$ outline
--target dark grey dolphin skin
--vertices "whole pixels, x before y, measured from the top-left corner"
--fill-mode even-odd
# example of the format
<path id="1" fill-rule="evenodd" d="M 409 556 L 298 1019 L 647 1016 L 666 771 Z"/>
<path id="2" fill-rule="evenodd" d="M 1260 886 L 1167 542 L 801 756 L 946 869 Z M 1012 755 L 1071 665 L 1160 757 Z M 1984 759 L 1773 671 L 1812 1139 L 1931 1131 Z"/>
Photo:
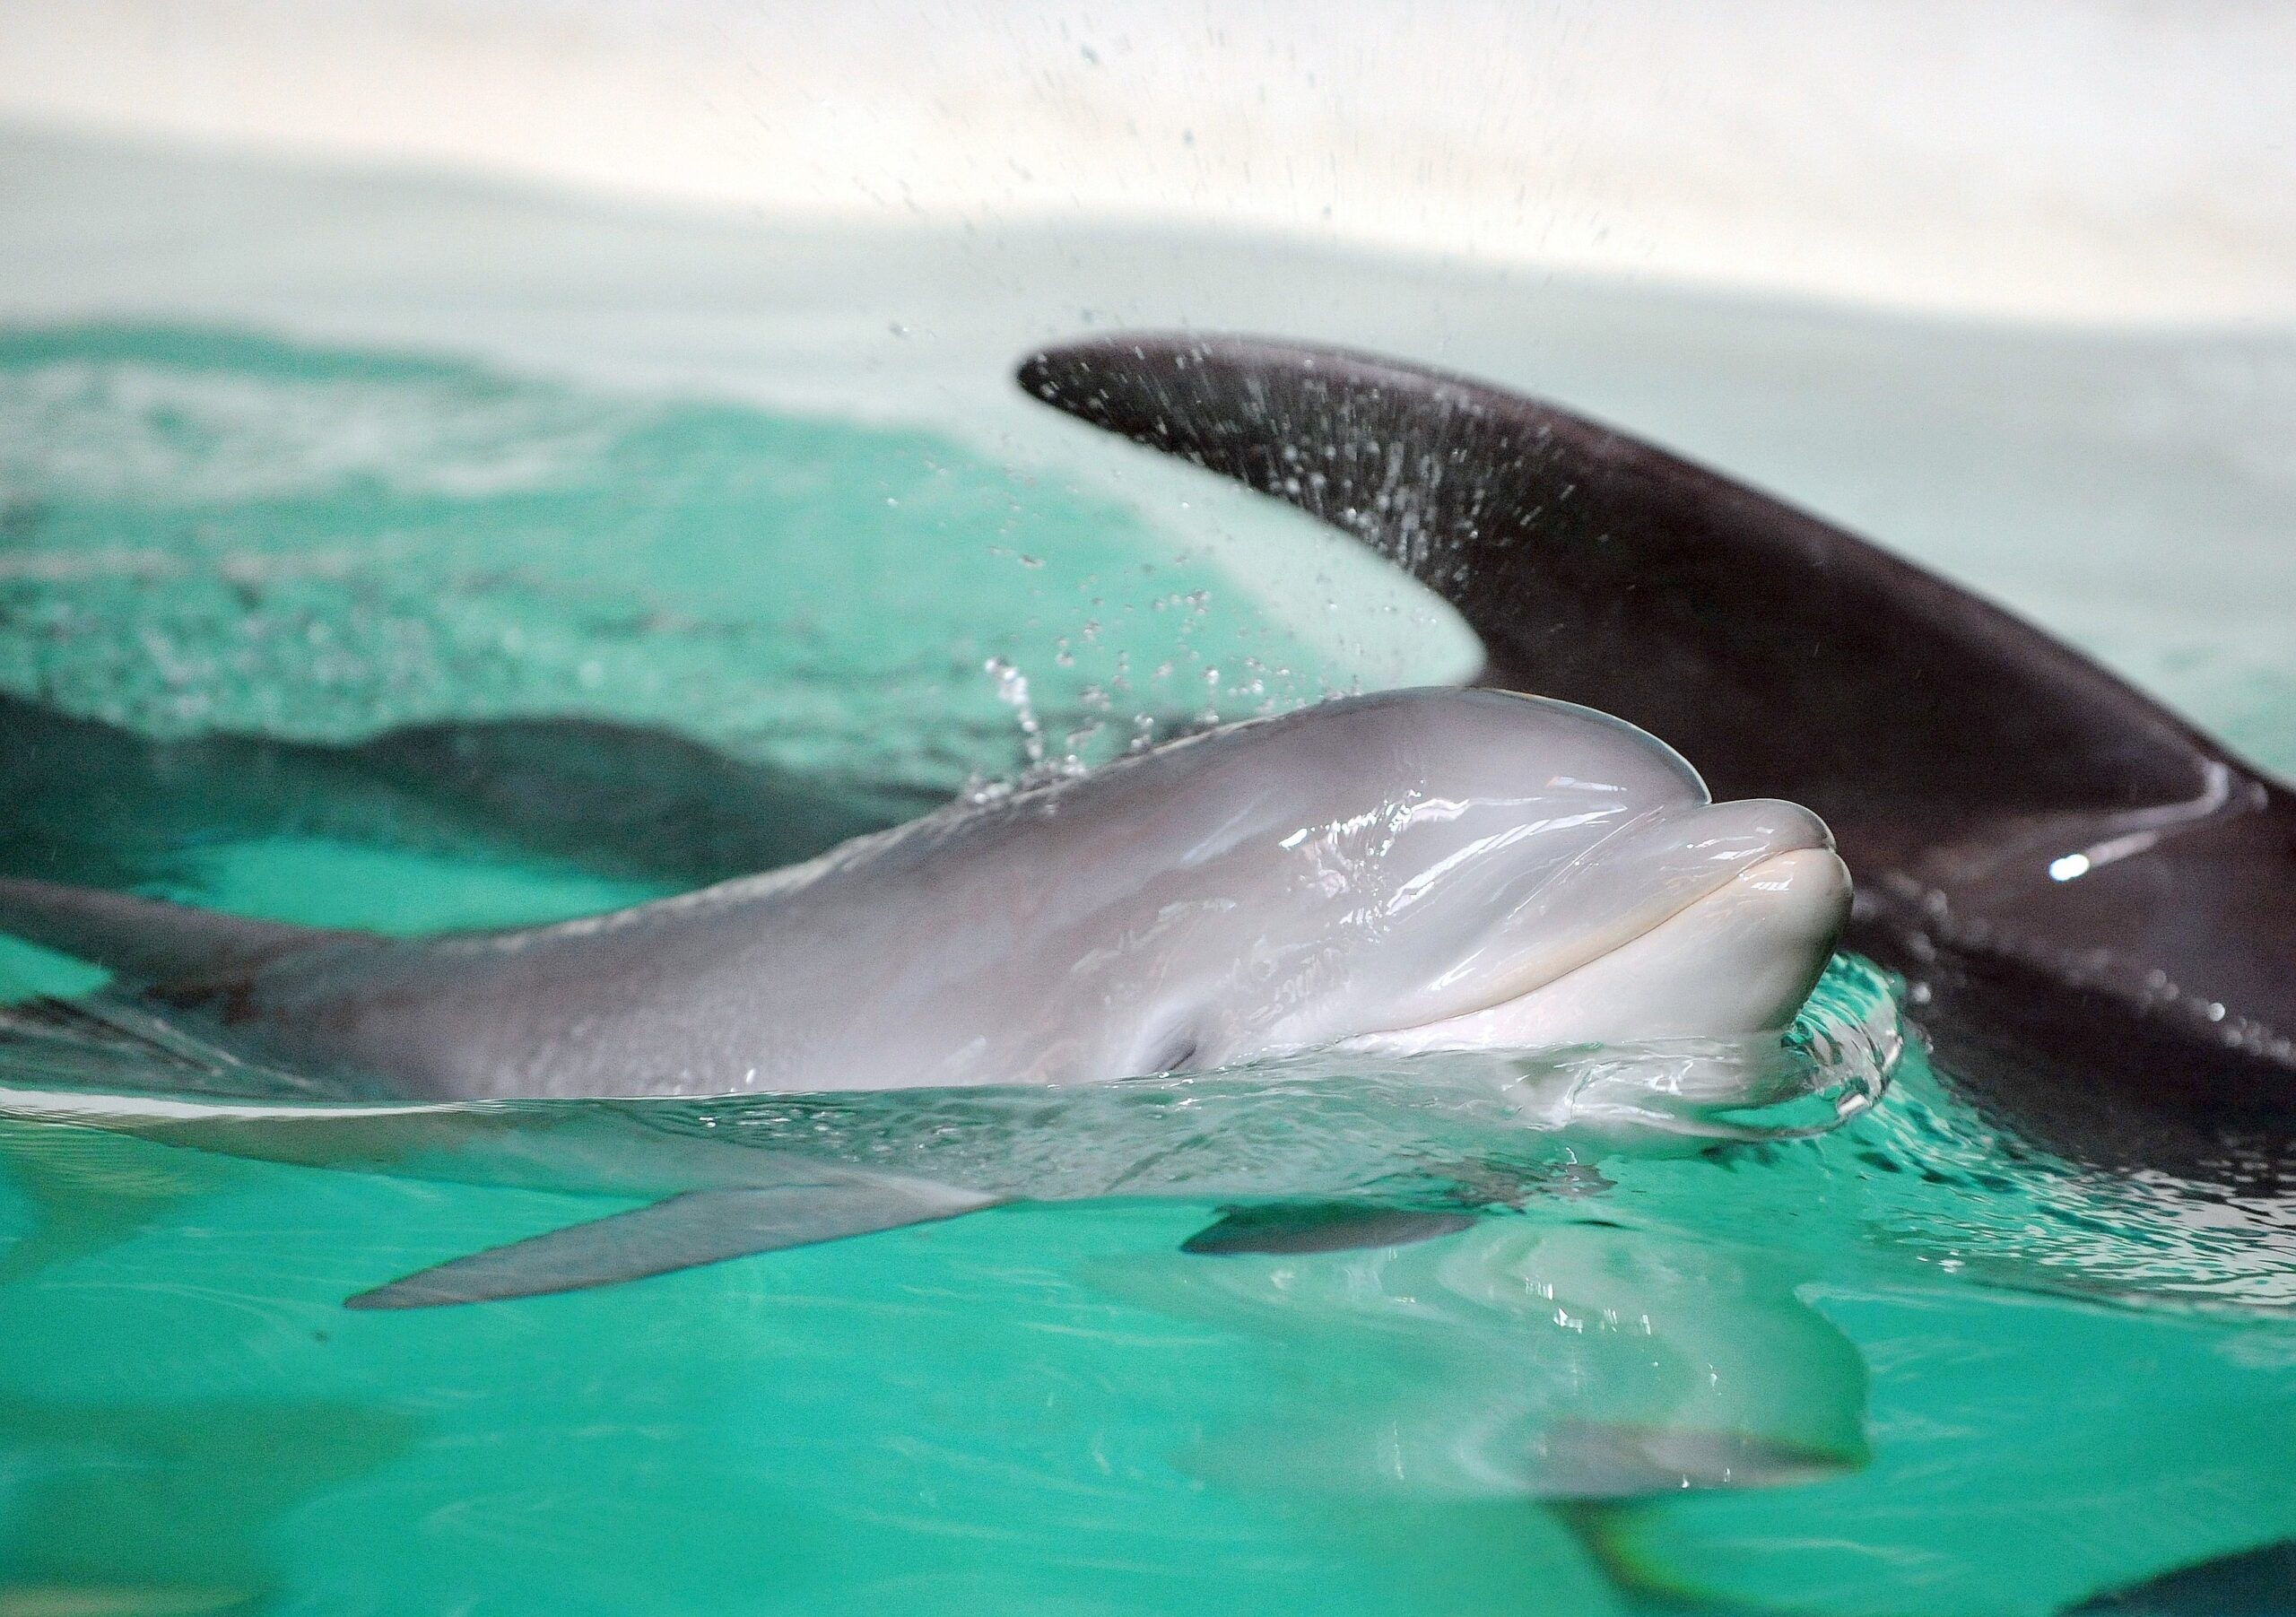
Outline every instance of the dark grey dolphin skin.
<path id="1" fill-rule="evenodd" d="M 2296 1540 L 2290 1540 L 2172 1570 L 2139 1585 L 2099 1595 L 2069 1610 L 2064 1617 L 2296 1617 Z"/>
<path id="2" fill-rule="evenodd" d="M 852 837 L 911 820 L 946 801 L 946 792 L 813 778 L 743 760 L 671 731 L 575 715 L 464 720 L 400 726 L 354 743 L 327 743 L 224 733 L 167 742 L 0 692 L 0 874 L 119 889 L 178 874 L 186 856 L 214 843 L 293 835 L 424 852 L 486 855 L 687 888 L 804 860 Z"/>
<path id="3" fill-rule="evenodd" d="M 1354 352 L 1240 337 L 1140 333 L 1090 338 L 1038 352 L 1019 368 L 1022 387 L 1054 407 L 1290 502 L 1378 550 L 1456 604 L 1486 648 L 1481 682 L 1559 697 L 1619 715 L 1680 748 L 1722 798 L 1775 795 L 1809 804 L 1832 827 L 1858 890 L 1848 943 L 1904 974 L 1940 1065 L 1981 1103 L 2048 1145 L 2094 1161 L 2269 1175 L 2296 1134 L 2296 801 L 2284 787 L 2063 643 L 1951 583 L 1774 499 L 1591 421 L 1465 378 Z"/>

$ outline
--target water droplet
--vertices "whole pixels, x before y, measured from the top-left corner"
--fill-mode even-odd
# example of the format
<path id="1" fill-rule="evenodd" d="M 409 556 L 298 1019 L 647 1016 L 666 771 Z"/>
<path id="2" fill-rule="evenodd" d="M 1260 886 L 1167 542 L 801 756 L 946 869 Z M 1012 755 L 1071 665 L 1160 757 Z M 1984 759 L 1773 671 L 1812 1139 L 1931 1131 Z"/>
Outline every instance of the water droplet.
<path id="1" fill-rule="evenodd" d="M 984 661 L 984 669 L 996 681 L 998 699 L 1013 709 L 1023 739 L 1024 754 L 1031 769 L 1044 763 L 1044 748 L 1040 723 L 1033 709 L 1028 679 L 1009 660 L 994 655 Z"/>

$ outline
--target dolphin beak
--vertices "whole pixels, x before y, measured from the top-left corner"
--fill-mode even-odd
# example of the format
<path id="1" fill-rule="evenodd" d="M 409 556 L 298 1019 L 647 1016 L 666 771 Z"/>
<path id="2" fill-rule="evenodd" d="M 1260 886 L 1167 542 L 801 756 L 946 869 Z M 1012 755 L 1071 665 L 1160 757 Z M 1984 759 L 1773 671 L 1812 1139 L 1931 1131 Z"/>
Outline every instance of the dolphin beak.
<path id="1" fill-rule="evenodd" d="M 1506 900 L 1506 912 L 1446 974 L 1431 984 L 1425 1023 L 1521 996 L 1624 947 L 1767 861 L 1798 852 L 1832 852 L 1831 836 L 1821 819 L 1798 804 L 1779 800 L 1745 800 L 1683 806 L 1648 814 L 1622 826 L 1561 871 Z"/>
<path id="2" fill-rule="evenodd" d="M 1851 882 L 1848 867 L 1820 836 L 1738 858 L 1664 914 L 1611 939 L 1589 958 L 1480 1010 L 1349 1041 L 1349 1048 L 1393 1052 L 1467 1048 L 1539 1048 L 1691 1037 L 1725 1037 L 1780 1030 L 1787 1025 L 1821 976 L 1850 908 Z"/>

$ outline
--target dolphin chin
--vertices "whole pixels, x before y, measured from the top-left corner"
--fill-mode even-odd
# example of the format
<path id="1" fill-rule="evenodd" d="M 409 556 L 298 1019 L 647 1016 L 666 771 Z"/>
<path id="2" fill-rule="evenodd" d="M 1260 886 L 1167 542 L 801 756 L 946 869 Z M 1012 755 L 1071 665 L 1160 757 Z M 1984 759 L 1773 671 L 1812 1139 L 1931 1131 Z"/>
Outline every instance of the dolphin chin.
<path id="1" fill-rule="evenodd" d="M 1392 1055 L 1461 1048 L 1536 1048 L 1695 1036 L 1723 1036 L 1781 1030 L 1814 987 L 1850 908 L 1851 882 L 1848 868 L 1830 848 L 1812 847 L 1780 852 L 1740 871 L 1644 931 L 1541 986 L 1475 1011 L 1423 1025 L 1358 1036 L 1339 1048 Z"/>

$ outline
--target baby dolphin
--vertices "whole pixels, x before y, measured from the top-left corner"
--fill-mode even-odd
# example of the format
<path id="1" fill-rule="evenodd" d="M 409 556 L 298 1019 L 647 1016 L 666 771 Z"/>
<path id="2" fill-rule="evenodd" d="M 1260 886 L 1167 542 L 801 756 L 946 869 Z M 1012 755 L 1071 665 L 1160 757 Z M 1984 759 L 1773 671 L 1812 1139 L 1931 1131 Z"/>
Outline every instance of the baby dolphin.
<path id="1" fill-rule="evenodd" d="M 1499 691 L 1432 689 L 1351 699 L 1210 731 L 1066 778 L 854 839 L 808 863 L 579 922 L 414 940 L 300 928 L 49 882 L 0 880 L 0 927 L 111 968 L 152 1011 L 241 1057 L 416 1102 L 1083 1082 L 1204 1068 L 1331 1044 L 1385 1054 L 1744 1034 L 1783 1028 L 1816 981 L 1849 905 L 1849 880 L 1822 822 L 1794 804 L 1760 799 L 1715 804 L 1690 765 L 1647 732 L 1585 707 Z M 423 1307 L 580 1290 L 743 1256 L 956 1216 L 1003 1200 L 999 1194 L 750 1152 L 735 1178 L 436 1265 L 350 1299 L 356 1308 Z M 1419 1239 L 1461 1227 L 1459 1216 L 1372 1209 L 1361 1228 L 1234 1217 L 1189 1244 L 1198 1252 L 1289 1251 Z M 330 1119 L 158 1103 L 130 1132 L 253 1132 L 254 1154 L 277 1154 Z M 351 1121 L 379 1161 L 435 1157 L 433 1103 Z"/>
<path id="2" fill-rule="evenodd" d="M 252 1057 L 382 1092 L 429 1099 L 779 1092 L 1088 1081 L 1214 1066 L 1347 1040 L 1370 1050 L 1554 1046 L 1780 1029 L 1814 983 L 1847 910 L 1849 882 L 1821 821 L 1797 805 L 1767 799 L 1714 804 L 1691 766 L 1652 735 L 1592 709 L 1509 692 L 1431 689 L 1360 697 L 1216 729 L 1065 779 L 852 840 L 808 863 L 573 923 L 413 940 L 307 929 L 35 881 L 0 881 L 0 926 L 109 968 L 161 1005 Z"/>

